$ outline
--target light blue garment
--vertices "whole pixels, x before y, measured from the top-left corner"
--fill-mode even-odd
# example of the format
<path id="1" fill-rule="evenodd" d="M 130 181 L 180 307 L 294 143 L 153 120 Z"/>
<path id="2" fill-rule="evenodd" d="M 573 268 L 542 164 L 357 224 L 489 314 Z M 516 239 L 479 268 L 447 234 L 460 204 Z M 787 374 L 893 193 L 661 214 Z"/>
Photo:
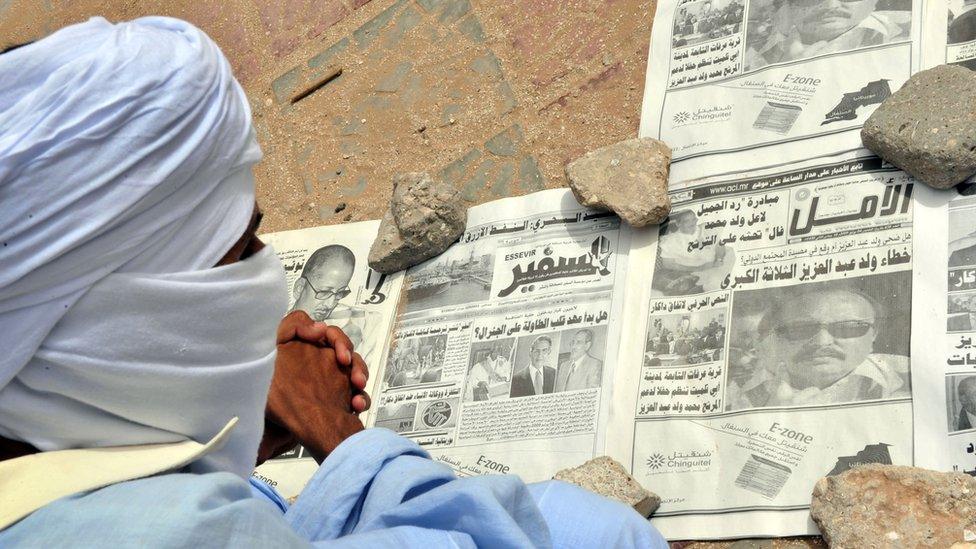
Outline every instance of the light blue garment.
<path id="1" fill-rule="evenodd" d="M 64 498 L 45 507 L 0 533 L 0 547 L 276 547 L 420 547 L 427 549 L 442 547 L 634 547 L 667 549 L 667 543 L 649 523 L 629 507 L 555 480 L 527 486 L 514 476 L 492 476 L 458 479 L 447 466 L 434 462 L 418 445 L 385 429 L 369 429 L 347 439 L 324 462 L 294 505 L 283 514 L 284 502 L 266 489 L 257 490 L 232 473 L 171 474 L 117 484 L 88 494 Z"/>

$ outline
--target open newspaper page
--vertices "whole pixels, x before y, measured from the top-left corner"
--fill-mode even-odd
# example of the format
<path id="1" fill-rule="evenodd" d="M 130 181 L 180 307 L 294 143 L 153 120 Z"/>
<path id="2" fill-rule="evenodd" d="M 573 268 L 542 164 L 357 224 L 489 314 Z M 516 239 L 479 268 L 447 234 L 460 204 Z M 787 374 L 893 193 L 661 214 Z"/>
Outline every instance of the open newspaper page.
<path id="1" fill-rule="evenodd" d="M 402 273 L 384 275 L 370 269 L 367 264 L 368 251 L 377 233 L 379 220 L 320 227 L 261 235 L 262 241 L 272 246 L 284 265 L 289 292 L 289 310 L 305 310 L 313 319 L 340 327 L 352 340 L 356 351 L 362 355 L 371 372 L 367 391 L 371 394 L 378 370 L 386 356 L 386 349 L 403 279 Z M 262 464 L 254 474 L 273 486 L 286 497 L 296 497 L 317 468 L 317 464 L 302 447 Z M 371 411 L 362 417 L 367 422 Z"/>
<path id="2" fill-rule="evenodd" d="M 937 191 L 919 185 L 917 221 L 916 236 L 925 245 L 916 247 L 913 343 L 916 353 L 913 359 L 916 437 L 915 458 L 917 466 L 943 471 L 956 471 L 976 475 L 976 347 L 976 216 L 976 197 L 959 194 L 957 190 Z M 968 185 L 967 194 L 976 189 Z"/>
<path id="3" fill-rule="evenodd" d="M 549 479 L 560 468 L 577 465 L 603 450 L 602 430 L 608 410 L 609 379 L 615 364 L 630 234 L 614 214 L 584 209 L 568 190 L 553 190 L 488 203 L 469 209 L 467 229 L 459 241 L 442 254 L 407 271 L 389 356 L 374 394 L 374 426 L 388 428 L 414 440 L 461 476 L 504 473 L 518 474 L 527 482 Z"/>
<path id="4" fill-rule="evenodd" d="M 787 163 L 860 148 L 859 128 L 878 105 L 919 69 L 922 19 L 933 16 L 919 0 L 661 0 L 656 7 L 639 135 L 662 139 L 673 148 L 672 181 Z"/>
<path id="5" fill-rule="evenodd" d="M 912 265 L 912 178 L 864 151 L 779 167 L 672 185 L 672 214 L 658 232 L 636 232 L 631 252 L 620 362 L 641 367 L 618 369 L 607 440 L 607 453 L 625 464 L 639 482 L 663 497 L 654 523 L 670 540 L 816 533 L 808 511 L 814 484 L 821 477 L 840 473 L 862 462 L 912 464 L 912 425 L 909 348 Z"/>

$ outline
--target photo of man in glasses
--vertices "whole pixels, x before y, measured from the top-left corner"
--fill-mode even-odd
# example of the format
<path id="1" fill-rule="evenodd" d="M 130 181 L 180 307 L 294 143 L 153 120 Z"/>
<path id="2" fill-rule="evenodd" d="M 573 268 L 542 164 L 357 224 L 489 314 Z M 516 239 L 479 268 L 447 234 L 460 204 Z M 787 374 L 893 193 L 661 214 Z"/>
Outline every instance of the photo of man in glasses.
<path id="1" fill-rule="evenodd" d="M 750 3 L 747 27 L 750 31 L 746 39 L 745 70 L 753 70 L 769 64 L 785 62 L 831 53 L 885 44 L 909 38 L 911 23 L 911 0 L 759 0 Z"/>
<path id="2" fill-rule="evenodd" d="M 728 403 L 732 409 L 755 407 L 817 405 L 906 397 L 910 395 L 908 344 L 909 336 L 908 313 L 910 294 L 906 289 L 882 296 L 890 310 L 874 294 L 885 294 L 885 286 L 869 292 L 848 281 L 836 281 L 791 288 L 768 297 L 769 307 L 756 326 L 754 359 L 747 380 L 739 379 L 736 363 L 729 363 L 730 378 L 737 379 L 740 392 Z M 905 278 L 902 273 L 896 273 L 888 276 Z M 738 322 L 733 310 L 733 326 Z M 883 346 L 880 338 L 885 331 Z"/>
<path id="3" fill-rule="evenodd" d="M 349 286 L 355 272 L 356 264 L 355 254 L 346 246 L 338 245 L 328 245 L 318 249 L 306 260 L 300 275 L 295 281 L 292 292 L 295 301 L 290 310 L 303 310 L 315 320 L 339 327 L 348 335 L 356 349 L 369 364 L 373 364 L 376 343 L 380 340 L 370 331 L 381 323 L 376 318 L 379 314 L 341 301 L 352 295 L 352 291 Z"/>

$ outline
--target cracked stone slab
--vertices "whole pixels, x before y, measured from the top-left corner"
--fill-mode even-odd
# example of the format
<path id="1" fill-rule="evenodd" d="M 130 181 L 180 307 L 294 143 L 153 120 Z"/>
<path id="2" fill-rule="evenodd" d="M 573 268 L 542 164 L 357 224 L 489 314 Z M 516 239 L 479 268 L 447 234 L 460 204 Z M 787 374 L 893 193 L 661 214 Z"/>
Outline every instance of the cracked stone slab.
<path id="1" fill-rule="evenodd" d="M 929 186 L 940 189 L 952 187 L 976 173 L 976 73 L 960 66 L 942 65 L 914 74 L 901 88 L 882 103 L 867 120 L 861 131 L 862 141 L 867 148 Z"/>

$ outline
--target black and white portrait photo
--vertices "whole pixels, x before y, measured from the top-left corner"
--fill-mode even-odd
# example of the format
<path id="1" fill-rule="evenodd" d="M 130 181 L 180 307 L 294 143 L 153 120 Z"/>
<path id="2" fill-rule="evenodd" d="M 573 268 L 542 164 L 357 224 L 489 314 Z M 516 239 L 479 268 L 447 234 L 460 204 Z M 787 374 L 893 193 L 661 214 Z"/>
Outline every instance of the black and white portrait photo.
<path id="1" fill-rule="evenodd" d="M 435 335 L 411 338 L 396 341 L 390 353 L 385 373 L 385 382 L 387 387 L 392 388 L 402 387 L 441 381 L 446 350 L 447 334 Z"/>
<path id="2" fill-rule="evenodd" d="M 358 262 L 354 253 L 346 246 L 334 244 L 315 249 L 305 260 L 300 273 L 293 283 L 291 310 L 303 310 L 313 319 L 339 327 L 350 338 L 356 351 L 360 353 L 368 364 L 375 364 L 384 335 L 379 328 L 382 324 L 380 313 L 358 306 L 355 301 L 356 293 L 350 285 L 358 268 L 366 270 L 365 261 Z"/>
<path id="3" fill-rule="evenodd" d="M 550 334 L 524 336 L 518 338 L 515 358 L 514 371 L 511 382 L 510 397 L 514 398 L 554 393 L 555 386 L 560 337 L 558 333 Z"/>
<path id="4" fill-rule="evenodd" d="M 741 32 L 744 19 L 744 7 L 743 0 L 682 0 L 676 10 L 672 35 L 672 43 L 673 47 L 691 46 L 711 40 L 724 37 Z"/>
<path id="5" fill-rule="evenodd" d="M 796 286 L 739 292 L 734 296 L 730 326 L 730 352 L 728 371 L 727 409 L 836 404 L 869 400 L 904 398 L 910 396 L 909 350 L 910 330 L 911 273 L 907 271 Z"/>
<path id="6" fill-rule="evenodd" d="M 705 237 L 704 224 L 695 212 L 690 209 L 672 211 L 659 230 L 658 250 L 652 284 L 652 296 L 668 296 L 689 295 L 720 289 L 723 281 L 730 273 L 735 261 L 735 253 L 733 249 L 718 242 L 721 238 L 714 232 L 716 243 L 703 247 L 697 246 Z"/>
<path id="7" fill-rule="evenodd" d="M 948 375 L 946 379 L 946 401 L 949 425 L 947 427 L 949 432 L 962 431 L 976 429 L 976 375 Z"/>
<path id="8" fill-rule="evenodd" d="M 554 388 L 554 392 L 559 392 L 591 389 L 600 387 L 603 373 L 606 344 L 606 325 L 567 330 L 560 332 L 560 351 L 557 358 L 557 370 Z"/>
<path id="9" fill-rule="evenodd" d="M 722 359 L 726 328 L 726 309 L 700 311 L 678 314 L 650 315 L 645 341 L 644 366 L 678 366 L 714 362 Z"/>
<path id="10" fill-rule="evenodd" d="M 746 47 L 744 69 L 750 71 L 772 64 L 805 59 L 819 55 L 881 45 L 909 39 L 911 27 L 911 0 L 750 0 L 747 18 Z"/>
<path id="11" fill-rule="evenodd" d="M 464 402 L 477 402 L 509 397 L 512 374 L 512 361 L 514 357 L 515 337 L 505 339 L 474 342 L 471 347 L 464 397 Z"/>
<path id="12" fill-rule="evenodd" d="M 494 265 L 494 252 L 489 250 L 480 250 L 476 245 L 460 245 L 456 244 L 440 255 L 407 270 L 404 283 L 406 306 L 406 312 L 412 312 L 427 309 L 483 301 L 489 298 Z"/>

